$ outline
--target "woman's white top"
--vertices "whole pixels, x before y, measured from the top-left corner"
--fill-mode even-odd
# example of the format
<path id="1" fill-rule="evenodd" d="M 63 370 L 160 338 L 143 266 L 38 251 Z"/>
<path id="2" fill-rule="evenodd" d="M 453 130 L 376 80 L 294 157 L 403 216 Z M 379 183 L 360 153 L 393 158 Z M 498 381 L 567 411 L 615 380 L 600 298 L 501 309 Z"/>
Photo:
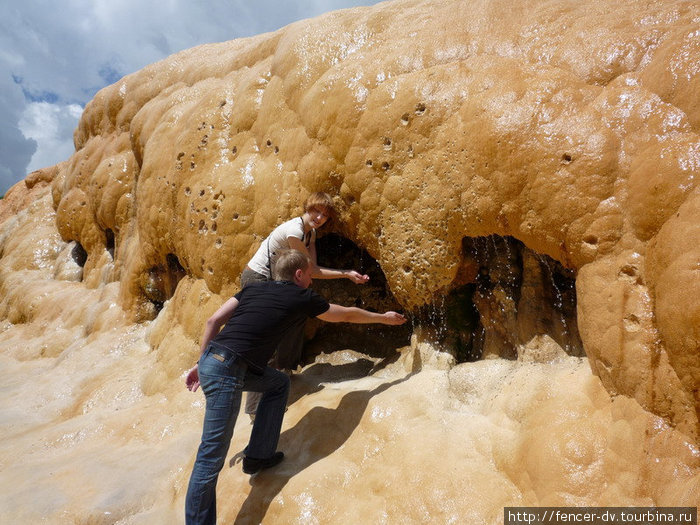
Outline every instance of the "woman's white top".
<path id="1" fill-rule="evenodd" d="M 267 238 L 263 241 L 255 254 L 248 263 L 248 267 L 254 271 L 271 279 L 271 266 L 270 262 L 278 251 L 290 248 L 288 241 L 289 236 L 297 238 L 303 242 L 307 248 L 310 246 L 311 242 L 315 242 L 316 234 L 315 228 L 305 235 L 303 220 L 301 217 L 297 217 L 283 223 L 275 228 Z"/>

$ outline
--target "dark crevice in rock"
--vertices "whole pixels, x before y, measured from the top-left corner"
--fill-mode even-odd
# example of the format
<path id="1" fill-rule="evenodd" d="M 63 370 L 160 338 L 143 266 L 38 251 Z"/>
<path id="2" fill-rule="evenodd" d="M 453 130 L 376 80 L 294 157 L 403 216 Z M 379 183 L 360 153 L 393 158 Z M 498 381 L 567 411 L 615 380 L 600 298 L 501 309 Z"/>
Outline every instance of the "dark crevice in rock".
<path id="1" fill-rule="evenodd" d="M 385 276 L 376 260 L 350 240 L 335 233 L 331 233 L 319 238 L 316 245 L 319 266 L 341 269 L 353 269 L 370 276 L 370 282 L 358 285 L 347 279 L 314 280 L 313 289 L 331 302 L 345 306 L 356 306 L 370 311 L 383 312 L 389 310 L 399 311 L 403 310 L 389 290 Z M 384 358 L 394 353 L 396 348 L 410 344 L 411 329 L 410 323 L 399 327 L 376 324 L 325 323 L 312 320 L 307 324 L 307 337 L 313 338 L 305 345 L 304 362 L 311 362 L 320 351 L 329 352 L 346 349 L 351 349 L 373 357 Z"/>
<path id="2" fill-rule="evenodd" d="M 108 252 L 114 261 L 115 253 L 115 237 L 114 232 L 110 229 L 106 229 L 105 232 L 106 240 L 105 247 Z"/>
<path id="3" fill-rule="evenodd" d="M 87 261 L 88 255 L 84 248 L 79 242 L 75 241 L 75 244 L 71 251 L 71 256 L 73 260 L 76 264 L 83 269 Z"/>
<path id="4" fill-rule="evenodd" d="M 487 357 L 515 359 L 528 348 L 555 343 L 569 355 L 585 356 L 577 327 L 575 279 L 573 272 L 547 256 L 536 253 L 514 238 L 493 235 L 488 237 L 464 238 L 462 248 L 462 263 L 452 287 L 447 295 L 416 312 L 416 324 L 429 328 L 437 342 L 451 349 L 459 362 L 473 361 Z"/>
<path id="5" fill-rule="evenodd" d="M 167 254 L 165 264 L 152 267 L 148 270 L 145 283 L 143 287 L 144 296 L 154 305 L 156 313 L 160 312 L 165 302 L 173 296 L 179 282 L 187 273 L 180 263 L 176 255 L 171 253 Z"/>

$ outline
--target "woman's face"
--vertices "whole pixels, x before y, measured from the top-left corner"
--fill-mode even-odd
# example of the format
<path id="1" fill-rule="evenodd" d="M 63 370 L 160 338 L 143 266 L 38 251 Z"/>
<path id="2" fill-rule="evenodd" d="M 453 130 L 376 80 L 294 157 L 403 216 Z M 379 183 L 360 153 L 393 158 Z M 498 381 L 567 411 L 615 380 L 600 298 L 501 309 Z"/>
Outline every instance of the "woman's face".
<path id="1" fill-rule="evenodd" d="M 329 211 L 324 207 L 314 206 L 309 208 L 306 213 L 308 217 L 308 224 L 313 228 L 319 228 L 325 224 L 329 217 Z"/>

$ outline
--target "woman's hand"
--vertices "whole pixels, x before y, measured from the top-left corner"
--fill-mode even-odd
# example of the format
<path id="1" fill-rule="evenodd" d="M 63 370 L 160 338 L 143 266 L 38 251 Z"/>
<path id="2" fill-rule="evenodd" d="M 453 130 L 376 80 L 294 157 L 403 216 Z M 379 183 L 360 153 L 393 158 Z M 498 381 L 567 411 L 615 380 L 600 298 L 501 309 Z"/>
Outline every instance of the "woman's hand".
<path id="1" fill-rule="evenodd" d="M 370 279 L 368 275 L 363 275 L 353 270 L 345 271 L 345 276 L 349 279 L 356 284 L 363 284 L 367 283 Z"/>
<path id="2" fill-rule="evenodd" d="M 186 385 L 189 390 L 193 392 L 197 390 L 200 385 L 198 371 L 198 365 L 195 365 L 188 373 L 186 377 Z"/>

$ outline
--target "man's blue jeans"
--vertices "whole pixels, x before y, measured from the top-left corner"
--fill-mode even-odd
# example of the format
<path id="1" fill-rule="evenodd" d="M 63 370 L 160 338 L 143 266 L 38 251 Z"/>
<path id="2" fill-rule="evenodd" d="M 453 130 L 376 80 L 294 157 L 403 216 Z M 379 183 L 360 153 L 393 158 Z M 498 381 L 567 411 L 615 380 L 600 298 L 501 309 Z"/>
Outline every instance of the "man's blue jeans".
<path id="1" fill-rule="evenodd" d="M 185 509 L 187 524 L 207 525 L 216 523 L 216 486 L 219 473 L 225 462 L 241 402 L 241 391 L 263 392 L 248 445 L 245 451 L 247 457 L 262 459 L 270 458 L 276 451 L 289 392 L 290 381 L 287 375 L 267 366 L 262 375 L 251 373 L 243 361 L 237 360 L 234 353 L 220 351 L 224 348 L 212 342 L 200 358 L 198 370 L 201 387 L 206 397 L 206 405 L 202 437 L 188 487 Z"/>

